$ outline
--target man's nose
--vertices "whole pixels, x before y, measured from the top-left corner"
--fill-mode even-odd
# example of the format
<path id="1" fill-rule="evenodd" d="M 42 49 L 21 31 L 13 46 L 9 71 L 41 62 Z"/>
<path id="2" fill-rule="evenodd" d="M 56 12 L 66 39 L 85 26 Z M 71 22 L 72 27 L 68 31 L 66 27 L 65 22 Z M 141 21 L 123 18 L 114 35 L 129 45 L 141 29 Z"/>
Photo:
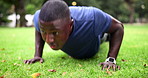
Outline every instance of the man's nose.
<path id="1" fill-rule="evenodd" d="M 46 41 L 47 43 L 51 43 L 54 42 L 54 35 L 52 34 L 47 34 L 46 37 Z"/>

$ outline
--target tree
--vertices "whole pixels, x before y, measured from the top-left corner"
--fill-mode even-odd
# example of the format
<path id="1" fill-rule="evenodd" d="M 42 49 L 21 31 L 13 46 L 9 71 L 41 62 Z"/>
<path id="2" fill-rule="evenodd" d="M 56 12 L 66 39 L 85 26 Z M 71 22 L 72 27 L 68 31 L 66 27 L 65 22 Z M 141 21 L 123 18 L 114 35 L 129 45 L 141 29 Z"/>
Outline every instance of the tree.
<path id="1" fill-rule="evenodd" d="M 129 18 L 128 14 L 129 14 L 128 10 L 125 5 L 123 0 L 113 0 L 115 1 L 109 0 L 74 0 L 75 1 L 77 2 L 78 6 L 91 6 L 96 7 L 106 12 L 116 18 L 122 21 L 123 22 L 128 22 L 129 21 L 128 17 Z M 64 0 L 68 2 L 73 1 L 71 0 Z"/>
<path id="2" fill-rule="evenodd" d="M 127 4 L 129 8 L 130 14 L 130 23 L 133 23 L 134 21 L 134 15 L 135 11 L 134 6 L 134 0 L 124 0 Z"/>
<path id="3" fill-rule="evenodd" d="M 13 4 L 14 6 L 14 10 L 17 17 L 18 13 L 20 16 L 20 20 L 17 20 L 16 18 L 16 23 L 15 27 L 26 27 L 26 23 L 25 14 L 26 16 L 25 9 L 25 0 L 3 0 L 3 2 L 8 4 L 12 6 Z"/>
<path id="4" fill-rule="evenodd" d="M 141 22 L 141 23 L 144 22 L 144 21 L 141 20 L 144 18 L 144 19 L 148 19 L 148 4 L 147 4 L 148 3 L 148 0 L 138 0 L 135 2 L 135 11 L 137 15 L 139 17 L 139 22 Z M 147 22 L 145 21 L 145 22 Z"/>
<path id="5" fill-rule="evenodd" d="M 10 5 L 6 3 L 3 2 L 5 1 L 0 0 L 0 8 L 1 6 L 0 13 L 0 25 L 2 25 L 2 23 L 6 23 L 10 21 L 7 19 L 7 16 L 11 14 L 12 13 L 11 9 L 11 5 Z"/>
<path id="6" fill-rule="evenodd" d="M 43 4 L 44 3 L 48 0 L 27 0 L 26 2 L 25 11 L 26 9 L 26 14 L 34 14 L 37 10 L 41 9 L 41 7 Z"/>
<path id="7" fill-rule="evenodd" d="M 135 22 L 134 18 L 148 18 L 148 0 L 63 0 L 70 6 L 72 6 L 72 2 L 75 1 L 77 2 L 77 5 L 75 6 L 93 6 L 99 8 L 104 11 L 116 18 L 125 23 L 129 22 L 131 23 Z M 26 14 L 34 14 L 36 10 L 42 9 L 41 8 L 42 4 L 48 0 L 0 0 L 0 7 L 3 9 L 0 9 L 0 25 L 3 22 L 8 22 L 7 17 L 9 15 L 15 12 L 16 15 L 20 15 L 20 19 L 18 21 L 16 18 L 16 27 L 22 27 L 26 26 L 26 22 L 25 17 Z"/>
<path id="8" fill-rule="evenodd" d="M 16 18 L 16 23 L 15 27 L 26 27 L 26 24 L 27 20 L 26 22 L 25 15 L 28 14 L 34 14 L 36 10 L 40 9 L 43 2 L 48 1 L 46 0 L 3 0 L 3 2 L 9 4 L 10 5 L 14 5 L 14 11 L 17 17 L 17 15 L 20 15 L 20 19 L 18 21 Z"/>
<path id="9" fill-rule="evenodd" d="M 25 12 L 25 1 L 23 0 L 16 0 L 19 2 L 14 2 L 16 15 L 19 14 L 20 15 L 20 19 L 19 22 L 20 20 L 20 24 L 19 26 L 17 21 L 16 26 L 17 27 L 26 27 L 26 22 L 27 22 L 25 18 L 26 13 Z M 17 19 L 16 18 L 16 20 L 17 20 Z"/>

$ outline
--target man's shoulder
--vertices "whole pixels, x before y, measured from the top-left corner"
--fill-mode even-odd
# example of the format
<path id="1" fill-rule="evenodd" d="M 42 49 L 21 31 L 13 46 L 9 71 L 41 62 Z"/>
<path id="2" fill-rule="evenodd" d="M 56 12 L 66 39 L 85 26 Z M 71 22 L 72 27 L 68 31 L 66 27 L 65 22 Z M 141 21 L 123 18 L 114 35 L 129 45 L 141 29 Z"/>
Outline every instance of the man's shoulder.
<path id="1" fill-rule="evenodd" d="M 38 16 L 40 12 L 40 10 L 37 10 L 34 14 L 34 16 Z"/>
<path id="2" fill-rule="evenodd" d="M 34 22 L 34 26 L 36 29 L 36 30 L 40 32 L 38 21 L 39 21 L 39 16 L 40 10 L 37 10 L 34 15 L 33 22 Z"/>
<path id="3" fill-rule="evenodd" d="M 71 12 L 77 12 L 75 13 L 79 12 L 83 12 L 88 13 L 93 12 L 93 10 L 99 9 L 94 7 L 81 6 L 70 6 L 69 8 Z"/>
<path id="4" fill-rule="evenodd" d="M 69 6 L 69 9 L 78 9 L 76 10 L 81 9 L 85 10 L 90 9 L 98 9 L 98 8 L 90 6 Z"/>
<path id="5" fill-rule="evenodd" d="M 71 6 L 69 7 L 70 11 L 72 17 L 78 20 L 82 20 L 86 19 L 89 20 L 87 19 L 93 20 L 94 18 L 94 11 L 95 7 L 91 7 L 81 6 Z"/>

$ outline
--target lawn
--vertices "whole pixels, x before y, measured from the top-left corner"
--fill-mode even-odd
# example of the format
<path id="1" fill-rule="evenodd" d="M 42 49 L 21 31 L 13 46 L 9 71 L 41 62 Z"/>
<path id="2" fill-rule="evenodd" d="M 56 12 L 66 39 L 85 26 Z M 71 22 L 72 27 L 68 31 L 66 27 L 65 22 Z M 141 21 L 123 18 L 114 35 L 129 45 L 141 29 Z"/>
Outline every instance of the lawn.
<path id="1" fill-rule="evenodd" d="M 37 78 L 148 78 L 148 24 L 138 24 L 129 25 L 131 24 L 126 24 L 124 30 L 125 28 L 125 32 L 123 41 L 121 49 L 117 59 L 117 65 L 121 66 L 121 69 L 116 71 L 109 70 L 109 72 L 105 71 L 107 70 L 102 71 L 100 66 L 98 66 L 99 63 L 104 61 L 106 59 L 108 48 L 108 42 L 102 44 L 99 52 L 97 55 L 90 59 L 84 60 L 80 60 L 74 59 L 70 57 L 63 52 L 59 50 L 60 51 L 54 51 L 49 48 L 47 44 L 45 46 L 44 50 L 43 57 L 46 61 L 42 64 L 41 65 L 38 61 L 37 63 L 28 65 L 23 63 L 23 60 L 29 59 L 33 58 L 34 54 L 34 49 L 35 51 L 34 44 L 35 40 L 34 39 L 34 28 L 14 28 L 0 27 L 0 78 L 2 77 L 7 78 L 32 78 L 32 74 L 36 73 L 40 73 L 41 75 Z M 55 72 L 51 72 L 47 70 L 53 69 L 57 71 Z"/>

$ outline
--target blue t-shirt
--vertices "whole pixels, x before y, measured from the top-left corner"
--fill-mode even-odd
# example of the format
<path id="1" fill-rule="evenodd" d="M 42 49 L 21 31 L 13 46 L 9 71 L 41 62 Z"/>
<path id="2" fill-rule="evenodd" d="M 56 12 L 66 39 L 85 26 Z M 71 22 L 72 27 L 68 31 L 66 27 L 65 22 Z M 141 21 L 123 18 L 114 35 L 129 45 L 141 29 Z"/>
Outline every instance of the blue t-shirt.
<path id="1" fill-rule="evenodd" d="M 103 33 L 107 32 L 111 24 L 111 16 L 104 12 L 99 9 L 98 9 L 94 7 L 81 7 L 71 6 L 73 7 L 69 7 L 71 15 L 74 21 L 73 30 L 71 34 L 61 50 L 68 54 L 69 55 L 75 58 L 81 59 L 82 58 L 89 58 L 95 55 L 98 51 L 100 44 L 100 38 Z M 34 20 L 34 24 L 37 31 L 40 31 L 38 23 L 38 18 L 40 11 L 38 11 L 35 13 Z"/>

